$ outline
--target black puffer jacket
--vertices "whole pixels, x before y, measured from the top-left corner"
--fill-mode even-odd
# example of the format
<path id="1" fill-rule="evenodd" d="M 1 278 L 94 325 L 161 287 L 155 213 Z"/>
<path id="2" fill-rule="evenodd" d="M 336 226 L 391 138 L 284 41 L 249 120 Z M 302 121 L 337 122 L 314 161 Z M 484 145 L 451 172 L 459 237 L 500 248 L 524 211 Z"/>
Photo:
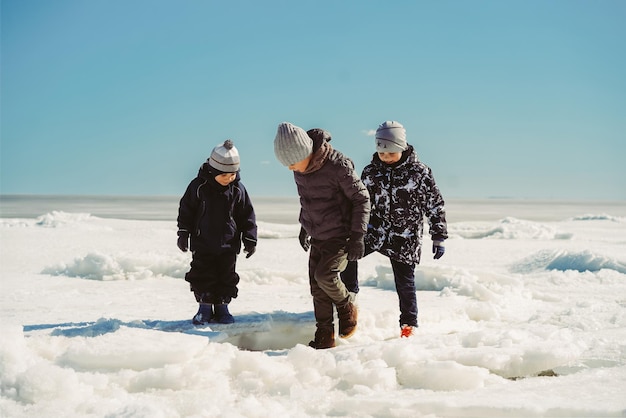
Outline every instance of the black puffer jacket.
<path id="1" fill-rule="evenodd" d="M 320 130 L 310 130 L 309 135 L 313 140 L 313 157 L 305 173 L 294 172 L 294 177 L 300 198 L 301 208 L 299 222 L 313 239 L 324 240 L 332 238 L 348 238 L 352 232 L 365 234 L 370 208 L 369 196 L 367 190 L 355 172 L 353 162 L 331 146 L 327 141 L 330 137 L 327 132 Z"/>
<path id="2" fill-rule="evenodd" d="M 178 220 L 178 229 L 189 231 L 191 238 L 190 247 L 192 251 L 215 254 L 230 252 L 239 253 L 242 241 L 247 245 L 256 246 L 257 240 L 257 229 L 254 209 L 244 185 L 240 181 L 240 173 L 236 172 L 236 180 L 224 187 L 215 181 L 216 171 L 205 162 L 200 169 L 197 177 L 192 180 L 180 201 Z"/>
<path id="3" fill-rule="evenodd" d="M 419 160 L 413 148 L 410 144 L 399 162 L 389 165 L 381 161 L 378 154 L 374 154 L 372 161 L 363 171 L 362 179 L 370 194 L 372 209 L 365 241 L 368 248 L 387 256 L 394 260 L 408 264 L 416 264 L 420 262 L 424 217 L 428 219 L 432 239 L 442 241 L 447 238 L 447 225 L 445 216 L 444 201 L 434 179 L 431 169 Z"/>

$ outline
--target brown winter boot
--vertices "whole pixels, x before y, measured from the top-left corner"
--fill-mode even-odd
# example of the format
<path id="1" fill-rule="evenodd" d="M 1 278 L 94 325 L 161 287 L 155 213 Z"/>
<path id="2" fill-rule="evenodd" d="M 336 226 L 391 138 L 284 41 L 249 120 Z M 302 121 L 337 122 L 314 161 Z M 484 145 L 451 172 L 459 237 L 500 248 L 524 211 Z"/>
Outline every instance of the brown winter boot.
<path id="1" fill-rule="evenodd" d="M 354 334 L 356 330 L 357 326 L 357 318 L 358 314 L 356 304 L 349 302 L 341 307 L 337 306 L 337 312 L 339 323 L 339 336 L 342 338 L 348 338 Z"/>
<path id="2" fill-rule="evenodd" d="M 316 331 L 314 340 L 309 342 L 309 346 L 316 349 L 324 349 L 331 348 L 335 347 L 334 329 L 318 328 Z"/>

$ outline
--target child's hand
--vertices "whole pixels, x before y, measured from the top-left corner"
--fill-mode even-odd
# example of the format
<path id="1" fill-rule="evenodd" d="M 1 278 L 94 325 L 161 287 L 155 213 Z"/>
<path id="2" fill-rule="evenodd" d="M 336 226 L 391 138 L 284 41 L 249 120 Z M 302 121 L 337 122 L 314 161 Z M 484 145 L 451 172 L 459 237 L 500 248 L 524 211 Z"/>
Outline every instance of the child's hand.
<path id="1" fill-rule="evenodd" d="M 250 245 L 244 247 L 244 253 L 246 253 L 246 258 L 250 258 L 256 251 L 256 246 Z"/>
<path id="2" fill-rule="evenodd" d="M 309 251 L 310 245 L 310 237 L 307 232 L 302 226 L 299 235 L 299 240 L 300 244 L 305 252 Z"/>
<path id="3" fill-rule="evenodd" d="M 178 231 L 178 234 L 177 245 L 180 250 L 184 252 L 187 252 L 189 245 L 189 234 L 187 231 L 181 230 L 182 231 Z"/>
<path id="4" fill-rule="evenodd" d="M 443 241 L 433 241 L 433 244 L 432 251 L 434 254 L 434 259 L 438 259 L 442 257 L 443 256 L 445 252 L 445 248 L 443 245 Z"/>
<path id="5" fill-rule="evenodd" d="M 355 261 L 363 257 L 365 252 L 364 235 L 361 233 L 357 233 L 353 232 L 351 235 L 347 245 L 348 261 Z"/>

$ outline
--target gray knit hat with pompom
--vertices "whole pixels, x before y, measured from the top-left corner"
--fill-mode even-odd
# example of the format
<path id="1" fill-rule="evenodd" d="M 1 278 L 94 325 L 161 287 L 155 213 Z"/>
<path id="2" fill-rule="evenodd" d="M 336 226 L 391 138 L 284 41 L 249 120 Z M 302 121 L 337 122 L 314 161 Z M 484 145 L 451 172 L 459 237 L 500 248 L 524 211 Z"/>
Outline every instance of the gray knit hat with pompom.
<path id="1" fill-rule="evenodd" d="M 210 166 L 221 172 L 232 173 L 239 171 L 240 167 L 240 159 L 238 151 L 235 147 L 232 140 L 228 139 L 224 143 L 219 145 L 214 148 L 208 161 Z"/>

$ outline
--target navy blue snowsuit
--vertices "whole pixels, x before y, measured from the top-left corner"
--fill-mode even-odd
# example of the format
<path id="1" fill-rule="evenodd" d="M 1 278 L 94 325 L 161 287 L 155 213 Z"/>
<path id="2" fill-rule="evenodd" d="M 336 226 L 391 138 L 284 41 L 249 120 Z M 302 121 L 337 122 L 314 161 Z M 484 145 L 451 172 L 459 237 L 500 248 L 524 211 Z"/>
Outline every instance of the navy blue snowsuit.
<path id="1" fill-rule="evenodd" d="M 254 208 L 237 171 L 235 181 L 226 186 L 221 186 L 214 178 L 219 173 L 207 163 L 203 163 L 197 176 L 189 185 L 180 201 L 178 220 L 179 231 L 187 231 L 190 235 L 190 248 L 193 254 L 190 271 L 185 275 L 185 280 L 189 282 L 198 302 L 212 303 L 216 304 L 229 303 L 231 298 L 237 298 L 239 277 L 235 271 L 236 259 L 243 243 L 245 247 L 254 247 L 257 243 L 257 229 Z"/>

